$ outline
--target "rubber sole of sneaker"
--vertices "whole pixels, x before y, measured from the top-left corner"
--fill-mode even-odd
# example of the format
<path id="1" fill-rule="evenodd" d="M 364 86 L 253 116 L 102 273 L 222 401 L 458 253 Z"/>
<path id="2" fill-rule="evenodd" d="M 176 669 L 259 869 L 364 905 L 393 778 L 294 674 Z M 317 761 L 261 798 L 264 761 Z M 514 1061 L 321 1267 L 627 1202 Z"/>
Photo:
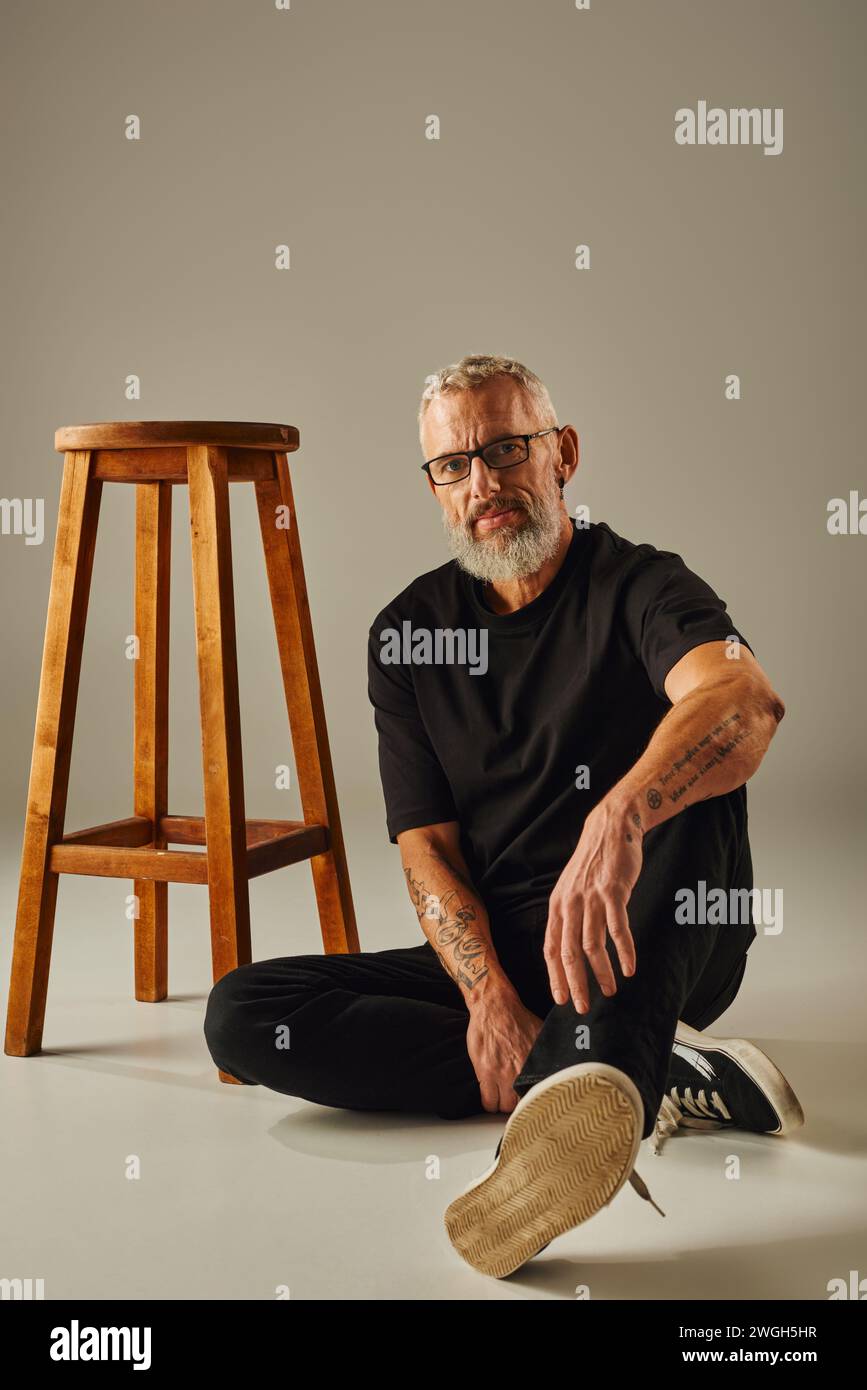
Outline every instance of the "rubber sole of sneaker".
<path id="1" fill-rule="evenodd" d="M 632 1172 L 641 1140 L 644 1112 L 640 1095 L 632 1080 L 620 1070 L 603 1063 L 584 1063 L 560 1071 L 529 1089 L 508 1119 L 496 1163 L 451 1203 L 445 1212 L 445 1225 L 453 1247 L 477 1271 L 500 1279 L 510 1274 L 535 1255 L 543 1245 L 586 1220 L 612 1201 Z"/>
<path id="2" fill-rule="evenodd" d="M 779 1128 L 763 1132 L 779 1136 L 786 1135 L 804 1124 L 804 1113 L 795 1093 L 786 1078 L 772 1060 L 753 1043 L 745 1039 L 719 1038 L 695 1030 L 681 1022 L 677 1023 L 675 1041 L 694 1048 L 700 1052 L 720 1052 L 739 1065 L 762 1090 L 780 1118 Z"/>

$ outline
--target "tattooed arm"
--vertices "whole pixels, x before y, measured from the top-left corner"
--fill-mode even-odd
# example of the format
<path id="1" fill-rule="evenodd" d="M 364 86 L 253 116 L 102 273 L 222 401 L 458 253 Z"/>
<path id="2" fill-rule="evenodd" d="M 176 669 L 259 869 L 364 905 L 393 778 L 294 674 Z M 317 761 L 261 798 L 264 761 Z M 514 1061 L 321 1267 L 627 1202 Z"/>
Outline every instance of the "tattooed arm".
<path id="1" fill-rule="evenodd" d="M 444 969 L 460 988 L 468 1010 L 467 1049 L 479 1083 L 482 1105 L 487 1111 L 510 1111 L 518 1101 L 512 1086 L 543 1022 L 525 1008 L 500 964 L 493 944 L 487 912 L 472 882 L 461 848 L 457 821 L 402 832 L 397 836 L 408 890 L 420 924 Z"/>
<path id="2" fill-rule="evenodd" d="M 486 908 L 470 880 L 469 870 L 460 847 L 457 821 L 403 832 L 397 838 L 409 894 L 422 929 L 444 968 L 460 987 L 469 1006 L 487 992 L 509 984 L 499 964 L 492 941 Z"/>
<path id="3" fill-rule="evenodd" d="M 711 642 L 693 649 L 673 667 L 665 683 L 672 708 L 657 727 L 645 753 L 609 795 L 627 819 L 639 815 L 642 832 L 670 818 L 688 804 L 726 793 L 744 784 L 756 771 L 786 710 L 750 650 L 741 646 L 738 660 L 726 658 L 727 642 Z"/>
<path id="4" fill-rule="evenodd" d="M 588 815 L 577 846 L 550 897 L 545 952 L 553 996 L 559 1004 L 570 998 L 580 1013 L 589 1008 L 587 961 L 604 994 L 616 993 L 615 978 L 605 946 L 606 932 L 610 933 L 624 976 L 635 973 L 635 947 L 628 925 L 627 904 L 642 867 L 641 842 L 645 833 L 695 802 L 724 794 L 744 784 L 756 771 L 786 710 L 761 667 L 744 645 L 737 660 L 727 659 L 725 642 L 709 642 L 694 648 L 671 669 L 664 685 L 673 706 L 656 729 L 643 755 Z"/>

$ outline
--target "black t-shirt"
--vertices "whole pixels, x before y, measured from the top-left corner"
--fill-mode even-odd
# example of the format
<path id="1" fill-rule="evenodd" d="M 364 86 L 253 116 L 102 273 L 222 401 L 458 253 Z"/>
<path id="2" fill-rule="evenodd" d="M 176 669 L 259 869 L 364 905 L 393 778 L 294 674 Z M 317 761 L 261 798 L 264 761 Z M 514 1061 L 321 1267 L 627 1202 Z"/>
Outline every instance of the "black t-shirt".
<path id="1" fill-rule="evenodd" d="M 577 843 L 585 817 L 643 753 L 654 729 L 671 706 L 663 686 L 668 672 L 690 649 L 709 641 L 742 638 L 718 595 L 674 553 L 628 542 L 602 522 L 579 528 L 573 519 L 573 539 L 556 577 L 533 601 L 511 614 L 495 614 L 483 601 L 483 587 L 452 560 L 412 581 L 375 619 L 368 637 L 368 689 L 379 739 L 379 761 L 390 841 L 403 830 L 441 822 L 458 821 L 462 848 L 476 888 L 491 915 L 515 923 L 539 914 Z"/>

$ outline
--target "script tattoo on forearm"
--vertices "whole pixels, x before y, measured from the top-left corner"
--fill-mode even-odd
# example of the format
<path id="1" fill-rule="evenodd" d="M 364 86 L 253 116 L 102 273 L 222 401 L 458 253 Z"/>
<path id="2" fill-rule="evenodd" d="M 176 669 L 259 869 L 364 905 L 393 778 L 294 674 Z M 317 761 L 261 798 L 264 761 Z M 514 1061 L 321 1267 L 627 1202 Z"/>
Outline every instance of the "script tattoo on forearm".
<path id="1" fill-rule="evenodd" d="M 658 779 L 660 788 L 669 788 L 665 793 L 671 802 L 675 803 L 714 767 L 722 764 L 735 748 L 750 736 L 751 728 L 742 721 L 741 713 L 736 712 L 721 721 L 708 733 L 685 751 L 682 757 L 674 762 L 668 771 Z M 658 787 L 651 787 L 647 792 L 647 804 L 653 811 L 661 805 L 663 797 Z M 713 743 L 732 725 L 737 726 L 730 729 L 724 740 L 717 743 L 704 761 L 699 761 Z M 682 778 L 683 770 L 688 768 L 688 775 Z"/>
<path id="2" fill-rule="evenodd" d="M 473 927 L 476 917 L 475 909 L 469 903 L 452 909 L 457 896 L 456 890 L 450 890 L 444 898 L 428 892 L 421 881 L 413 878 L 411 870 L 406 867 L 405 872 L 409 893 L 420 922 L 424 919 L 434 922 L 431 942 L 445 971 L 461 985 L 470 989 L 489 972 L 486 957 L 486 943 Z"/>

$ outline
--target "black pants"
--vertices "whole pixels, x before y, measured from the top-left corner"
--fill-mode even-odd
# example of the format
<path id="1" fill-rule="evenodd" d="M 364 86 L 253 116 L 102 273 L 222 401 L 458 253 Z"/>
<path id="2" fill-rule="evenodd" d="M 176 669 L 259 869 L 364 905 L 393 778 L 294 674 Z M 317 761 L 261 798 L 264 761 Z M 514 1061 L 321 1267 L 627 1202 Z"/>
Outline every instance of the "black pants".
<path id="1" fill-rule="evenodd" d="M 468 1014 L 461 992 L 440 964 L 432 947 L 425 941 L 417 946 L 354 954 L 306 955 L 255 962 L 223 976 L 210 993 L 204 1027 L 209 1050 L 218 1067 L 240 1080 L 328 1106 L 353 1109 L 428 1112 L 450 1120 L 482 1112 L 480 1090 L 466 1047 Z M 627 910 L 638 957 L 635 976 L 624 979 L 612 944 L 608 948 L 618 988 L 612 997 L 603 996 L 589 968 L 590 1010 L 579 1016 L 571 1003 L 554 1005 L 542 953 L 546 919 L 544 911 L 518 925 L 491 920 L 492 935 L 502 965 L 526 1007 L 545 1021 L 514 1085 L 519 1095 L 540 1079 L 577 1062 L 602 1061 L 624 1070 L 638 1086 L 645 1108 L 644 1137 L 652 1131 L 665 1086 L 677 1020 L 703 1030 L 734 1000 L 745 970 L 747 949 L 756 935 L 750 910 L 749 921 L 716 925 L 677 923 L 675 894 L 679 889 L 752 888 L 752 872 L 743 795 L 735 793 L 697 803 L 645 835 L 643 868 Z"/>

